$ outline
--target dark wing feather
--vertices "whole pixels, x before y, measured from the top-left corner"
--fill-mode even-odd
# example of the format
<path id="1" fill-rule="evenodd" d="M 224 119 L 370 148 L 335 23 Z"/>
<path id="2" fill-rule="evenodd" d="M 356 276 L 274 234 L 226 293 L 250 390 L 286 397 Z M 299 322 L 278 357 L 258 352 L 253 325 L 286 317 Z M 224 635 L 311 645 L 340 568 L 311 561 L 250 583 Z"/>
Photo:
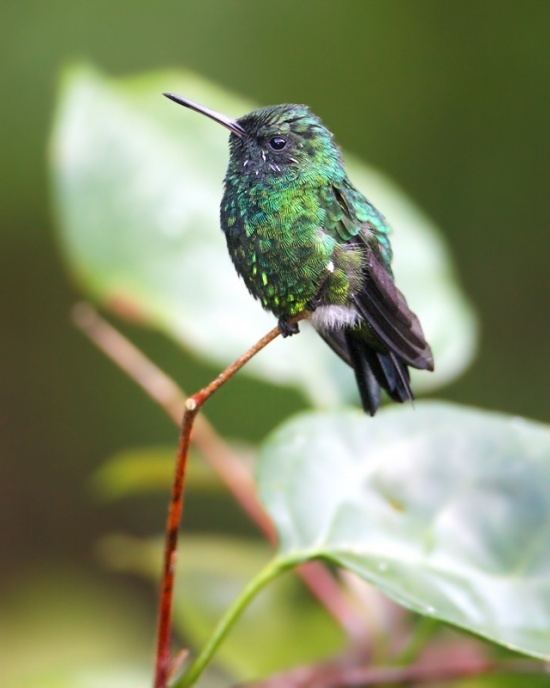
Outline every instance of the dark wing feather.
<path id="1" fill-rule="evenodd" d="M 410 310 L 403 294 L 396 287 L 392 277 L 373 248 L 367 243 L 364 234 L 356 237 L 351 241 L 361 244 L 366 253 L 365 270 L 365 280 L 362 290 L 353 295 L 353 300 L 360 313 L 364 317 L 375 336 L 385 348 L 394 353 L 405 363 L 419 369 L 433 370 L 433 358 L 431 350 L 425 339 L 418 317 Z"/>

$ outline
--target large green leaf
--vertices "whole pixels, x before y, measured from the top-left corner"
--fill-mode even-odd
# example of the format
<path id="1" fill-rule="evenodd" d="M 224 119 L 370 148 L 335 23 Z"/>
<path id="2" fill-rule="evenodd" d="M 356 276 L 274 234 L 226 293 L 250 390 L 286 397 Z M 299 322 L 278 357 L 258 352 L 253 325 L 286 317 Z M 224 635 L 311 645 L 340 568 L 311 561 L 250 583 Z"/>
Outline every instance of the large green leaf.
<path id="1" fill-rule="evenodd" d="M 550 427 L 520 419 L 443 404 L 421 403 L 416 407 L 386 409 L 371 423 L 360 412 L 309 413 L 287 422 L 267 442 L 261 454 L 259 480 L 262 499 L 278 528 L 283 557 L 326 558 L 352 570 L 407 607 L 467 629 L 506 646 L 536 656 L 550 658 Z"/>
<path id="2" fill-rule="evenodd" d="M 52 145 L 53 178 L 62 245 L 71 270 L 88 292 L 101 302 L 165 331 L 200 355 L 222 365 L 235 358 L 275 322 L 252 298 L 234 273 L 218 223 L 218 210 L 228 152 L 226 132 L 205 118 L 177 107 L 160 96 L 164 90 L 176 90 L 235 116 L 250 110 L 253 105 L 187 72 L 165 72 L 127 80 L 109 81 L 91 70 L 79 68 L 69 72 L 64 81 Z M 421 317 L 435 350 L 436 373 L 419 375 L 418 387 L 436 386 L 458 375 L 471 360 L 475 341 L 474 318 L 454 278 L 447 251 L 430 222 L 388 180 L 351 158 L 347 163 L 353 179 L 391 219 L 397 230 L 394 237 L 396 275 L 400 285 Z M 306 324 L 300 337 L 276 342 L 247 366 L 247 370 L 272 382 L 297 385 L 318 405 L 339 401 L 353 390 L 352 375 Z"/>
<path id="3" fill-rule="evenodd" d="M 216 658 L 220 665 L 242 679 L 265 675 L 301 662 L 315 661 L 338 651 L 343 643 L 342 634 L 328 615 L 309 595 L 297 577 L 288 576 L 276 581 L 254 600 L 219 651 Z M 203 645 L 222 614 L 248 581 L 262 568 L 272 555 L 268 546 L 262 543 L 235 538 L 207 536 L 195 536 L 187 534 L 182 543 L 175 589 L 174 620 L 177 627 L 196 648 Z M 141 573 L 157 581 L 161 550 L 157 541 L 147 542 L 119 536 L 104 540 L 102 548 L 104 557 L 112 566 Z"/>

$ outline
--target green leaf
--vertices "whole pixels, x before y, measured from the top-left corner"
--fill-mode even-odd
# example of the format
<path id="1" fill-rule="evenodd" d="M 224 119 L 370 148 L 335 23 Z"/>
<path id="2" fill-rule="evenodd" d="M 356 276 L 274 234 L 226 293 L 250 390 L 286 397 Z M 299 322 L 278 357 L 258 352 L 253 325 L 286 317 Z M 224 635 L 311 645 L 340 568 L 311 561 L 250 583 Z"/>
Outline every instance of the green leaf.
<path id="1" fill-rule="evenodd" d="M 146 447 L 122 451 L 116 454 L 100 467 L 93 477 L 92 484 L 95 492 L 104 499 L 118 499 L 128 496 L 161 491 L 165 493 L 172 483 L 175 460 L 175 449 L 167 447 Z M 222 486 L 220 480 L 204 461 L 191 451 L 186 471 L 186 489 L 209 493 L 220 493 Z"/>
<path id="2" fill-rule="evenodd" d="M 242 680 L 268 674 L 301 662 L 315 661 L 341 649 L 343 638 L 340 631 L 324 610 L 310 597 L 297 577 L 289 575 L 273 582 L 249 606 L 216 655 L 216 662 Z M 259 572 L 272 555 L 267 545 L 242 539 L 207 536 L 195 536 L 187 534 L 181 546 L 175 592 L 174 622 L 183 635 L 196 647 L 201 647 L 222 615 L 252 577 Z M 125 537 L 116 536 L 103 541 L 102 549 L 103 557 L 118 569 L 139 572 L 157 581 L 161 551 L 157 541 L 151 543 Z"/>
<path id="3" fill-rule="evenodd" d="M 218 222 L 218 211 L 227 156 L 227 134 L 207 119 L 179 108 L 162 97 L 162 91 L 177 90 L 230 114 L 243 114 L 254 105 L 186 72 L 164 72 L 126 80 L 108 80 L 88 68 L 74 68 L 64 78 L 52 145 L 52 166 L 56 206 L 63 249 L 72 272 L 90 295 L 119 312 L 161 329 L 199 355 L 223 366 L 238 355 L 276 322 L 249 295 L 233 269 Z M 398 283 L 420 315 L 435 351 L 436 373 L 419 375 L 417 388 L 438 386 L 459 374 L 470 362 L 476 339 L 474 318 L 454 277 L 447 250 L 431 224 L 389 181 L 363 164 L 349 160 L 352 177 L 393 222 Z M 274 383 L 293 385 L 303 390 L 318 405 L 335 403 L 355 392 L 352 375 L 307 324 L 301 336 L 288 341 L 277 341 L 247 366 L 246 371 Z"/>
<path id="4" fill-rule="evenodd" d="M 327 559 L 352 570 L 408 608 L 464 628 L 510 648 L 539 657 L 550 658 L 550 499 L 550 428 L 526 420 L 444 404 L 420 403 L 415 407 L 395 407 L 382 411 L 373 422 L 359 412 L 309 413 L 286 423 L 266 442 L 260 457 L 259 485 L 263 502 L 278 528 L 283 556 Z"/>

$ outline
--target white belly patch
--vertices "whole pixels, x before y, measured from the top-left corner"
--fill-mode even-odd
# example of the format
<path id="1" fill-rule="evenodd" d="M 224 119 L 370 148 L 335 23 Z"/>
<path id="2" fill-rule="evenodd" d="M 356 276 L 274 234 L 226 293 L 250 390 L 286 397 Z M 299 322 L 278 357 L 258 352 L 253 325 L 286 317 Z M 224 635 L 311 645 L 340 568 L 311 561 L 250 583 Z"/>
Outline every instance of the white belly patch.
<path id="1" fill-rule="evenodd" d="M 319 329 L 332 330 L 356 325 L 361 320 L 361 316 L 353 306 L 333 305 L 327 305 L 316 308 L 311 317 L 312 324 Z"/>

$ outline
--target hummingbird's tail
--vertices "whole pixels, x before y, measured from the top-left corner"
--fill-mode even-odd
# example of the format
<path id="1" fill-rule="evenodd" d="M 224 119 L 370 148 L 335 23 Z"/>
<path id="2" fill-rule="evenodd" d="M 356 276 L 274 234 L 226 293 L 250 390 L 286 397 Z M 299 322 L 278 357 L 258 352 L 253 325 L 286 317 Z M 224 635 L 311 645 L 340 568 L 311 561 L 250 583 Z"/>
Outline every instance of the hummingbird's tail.
<path id="1" fill-rule="evenodd" d="M 372 348 L 355 330 L 344 330 L 344 334 L 350 361 L 354 371 L 362 403 L 364 410 L 372 416 L 376 413 L 380 402 L 380 388 L 384 389 L 392 399 L 398 402 L 412 401 L 414 397 L 410 384 L 410 377 L 408 367 L 393 351 L 383 353 Z"/>
<path id="2" fill-rule="evenodd" d="M 414 397 L 410 384 L 408 365 L 393 351 L 382 352 L 373 348 L 365 338 L 363 331 L 353 328 L 328 331 L 319 329 L 318 332 L 329 346 L 347 363 L 353 368 L 363 408 L 369 415 L 374 416 L 380 404 L 380 389 L 384 389 L 394 401 L 401 402 L 412 401 Z"/>

